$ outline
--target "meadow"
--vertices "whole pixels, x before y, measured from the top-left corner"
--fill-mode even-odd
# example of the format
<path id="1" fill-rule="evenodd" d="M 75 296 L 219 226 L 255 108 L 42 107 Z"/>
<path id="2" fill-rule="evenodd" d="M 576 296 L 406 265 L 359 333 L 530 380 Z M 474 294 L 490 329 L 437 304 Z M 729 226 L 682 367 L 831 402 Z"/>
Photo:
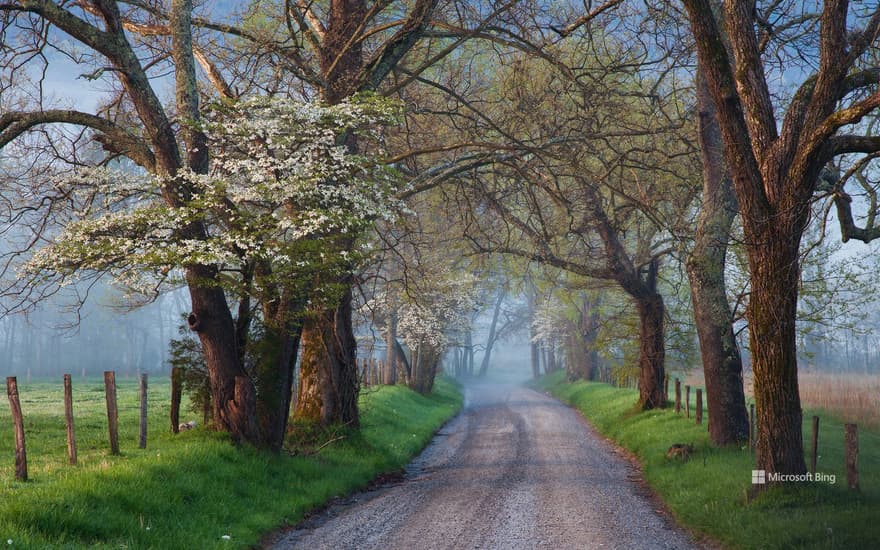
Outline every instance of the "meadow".
<path id="1" fill-rule="evenodd" d="M 859 463 L 860 491 L 847 488 L 844 464 L 844 428 L 836 414 L 809 408 L 805 410 L 804 441 L 809 446 L 810 416 L 820 415 L 820 430 L 817 472 L 835 476 L 835 483 L 821 482 L 802 483 L 770 489 L 751 499 L 751 471 L 754 467 L 754 457 L 747 446 L 719 449 L 709 445 L 705 414 L 702 425 L 696 425 L 694 420 L 675 413 L 673 408 L 640 412 L 633 410 L 638 394 L 637 390 L 584 381 L 568 383 L 563 372 L 541 378 L 536 385 L 580 410 L 599 431 L 633 453 L 642 466 L 645 479 L 665 503 L 678 522 L 698 535 L 720 543 L 726 548 L 759 549 L 846 549 L 876 548 L 880 535 L 880 431 L 859 426 Z M 695 450 L 688 461 L 666 458 L 667 449 L 674 443 L 692 444 Z M 690 405 L 696 407 L 693 390 Z"/>
<path id="2" fill-rule="evenodd" d="M 439 379 L 432 394 L 424 397 L 402 386 L 366 389 L 361 395 L 362 427 L 360 432 L 337 428 L 308 432 L 298 431 L 280 456 L 233 445 L 227 436 L 200 428 L 175 435 L 170 433 L 169 411 L 170 381 L 164 379 L 150 379 L 147 449 L 138 449 L 138 392 L 136 379 L 117 378 L 121 456 L 110 455 L 102 379 L 73 379 L 74 410 L 79 460 L 76 466 L 68 465 L 61 377 L 57 380 L 18 384 L 26 430 L 29 482 L 14 481 L 12 421 L 7 402 L 0 409 L 0 542 L 7 548 L 250 548 L 271 530 L 294 524 L 329 500 L 367 486 L 377 475 L 397 472 L 428 443 L 437 429 L 461 407 L 461 393 L 453 382 Z M 189 412 L 185 404 L 181 411 L 181 422 L 201 419 L 200 415 Z"/>
<path id="3" fill-rule="evenodd" d="M 843 421 L 880 429 L 880 374 L 843 373 L 834 373 L 811 370 L 800 370 L 798 377 L 799 392 L 802 404 L 805 409 L 818 409 Z M 688 384 L 694 387 L 704 387 L 704 377 L 702 369 L 695 369 L 685 373 L 672 373 L 673 378 L 677 376 L 682 379 L 682 384 Z M 752 397 L 752 376 L 750 370 L 743 375 L 744 389 L 748 398 Z"/>

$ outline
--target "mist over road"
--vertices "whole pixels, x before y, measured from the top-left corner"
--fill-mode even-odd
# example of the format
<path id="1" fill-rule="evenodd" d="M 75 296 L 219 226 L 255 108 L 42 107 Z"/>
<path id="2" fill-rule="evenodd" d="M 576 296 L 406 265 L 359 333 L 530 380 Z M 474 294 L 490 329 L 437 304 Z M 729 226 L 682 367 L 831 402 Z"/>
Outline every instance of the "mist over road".
<path id="1" fill-rule="evenodd" d="M 444 427 L 423 454 L 410 465 L 404 482 L 357 496 L 352 503 L 334 507 L 282 536 L 271 548 L 341 549 L 345 548 L 418 549 L 562 548 L 681 549 L 697 547 L 688 536 L 654 511 L 656 507 L 632 478 L 637 472 L 574 411 L 540 392 L 510 384 L 475 383 L 465 387 L 465 407 L 461 414 Z"/>

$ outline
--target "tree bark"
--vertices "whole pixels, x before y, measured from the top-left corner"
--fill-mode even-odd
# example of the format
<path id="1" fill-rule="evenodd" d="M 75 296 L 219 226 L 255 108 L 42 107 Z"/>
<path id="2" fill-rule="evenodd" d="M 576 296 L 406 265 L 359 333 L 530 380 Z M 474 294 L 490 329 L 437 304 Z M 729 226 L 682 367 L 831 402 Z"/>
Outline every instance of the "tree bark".
<path id="1" fill-rule="evenodd" d="M 218 287 L 212 285 L 217 275 L 215 267 L 197 265 L 186 267 L 186 277 L 190 292 L 192 312 L 189 318 L 189 327 L 197 333 L 202 344 L 211 386 L 214 424 L 216 428 L 229 431 L 234 441 L 245 441 L 256 444 L 261 442 L 260 434 L 254 428 L 253 419 L 243 418 L 241 410 L 253 411 L 256 403 L 243 403 L 236 405 L 236 385 L 246 385 L 247 375 L 239 359 L 238 346 L 231 313 L 224 292 Z M 190 169 L 203 175 L 208 172 L 208 153 L 205 135 L 193 126 L 200 119 L 199 98 L 192 45 L 192 0 L 172 0 L 170 18 L 175 68 L 176 97 L 177 109 L 185 121 L 183 136 L 187 151 L 186 161 Z M 137 80 L 124 77 L 135 104 L 142 118 L 151 122 L 148 127 L 153 127 L 156 156 L 167 175 L 175 175 L 183 164 L 172 129 L 154 95 L 143 96 L 152 89 L 142 89 Z M 185 185 L 180 189 L 163 191 L 166 201 L 173 205 L 180 205 L 190 192 Z M 206 230 L 201 223 L 187 226 L 183 231 L 197 239 L 204 238 Z M 249 399 L 255 395 L 252 387 L 240 394 L 240 399 Z M 117 30 L 124 40 L 121 27 Z"/>
<path id="2" fill-rule="evenodd" d="M 383 378 L 383 384 L 388 385 L 394 385 L 397 381 L 397 370 L 398 366 L 396 350 L 397 332 L 397 311 L 392 309 L 389 313 L 386 329 L 386 360 L 384 365 Z"/>
<path id="3" fill-rule="evenodd" d="M 327 12 L 327 19 L 318 54 L 324 85 L 321 91 L 322 98 L 329 105 L 338 104 L 358 91 L 375 90 L 393 68 L 414 45 L 423 32 L 437 3 L 437 0 L 418 0 L 396 33 L 384 44 L 370 61 L 366 62 L 360 35 L 367 13 L 366 0 L 331 0 Z M 320 314 L 311 322 L 323 325 L 310 327 L 309 338 L 303 337 L 303 373 L 311 379 L 301 378 L 297 410 L 310 410 L 309 417 L 315 418 L 314 410 L 324 411 L 318 416 L 325 420 L 330 419 L 354 426 L 358 426 L 357 403 L 358 390 L 355 340 L 352 327 L 352 294 L 350 288 L 344 292 L 339 306 Z M 357 153 L 356 136 L 351 134 L 346 143 L 350 153 Z M 323 402 L 300 405 L 301 399 L 319 399 Z M 345 275 L 339 283 L 343 285 L 351 285 L 351 275 Z M 345 237 L 342 249 L 351 248 L 353 239 Z M 334 385 L 320 390 L 311 386 L 317 383 Z M 325 376 L 319 376 L 323 366 L 329 373 Z M 324 336 L 323 341 L 316 336 L 320 334 Z M 307 367 L 305 357 L 311 362 Z"/>
<path id="4" fill-rule="evenodd" d="M 692 252 L 685 263 L 691 290 L 695 321 L 699 342 L 711 420 L 709 428 L 710 439 L 715 445 L 722 446 L 739 443 L 748 439 L 748 418 L 746 410 L 742 376 L 742 363 L 732 324 L 733 315 L 727 299 L 724 273 L 728 240 L 737 208 L 732 182 L 725 172 L 720 129 L 703 69 L 698 66 L 697 87 L 697 102 L 699 113 L 699 137 L 703 170 L 703 187 L 700 213 Z"/>
<path id="5" fill-rule="evenodd" d="M 233 320 L 222 289 L 203 286 L 206 279 L 197 275 L 208 268 L 188 268 L 187 279 L 193 281 L 189 284 L 192 312 L 188 318 L 188 327 L 199 335 L 211 385 L 213 421 L 216 428 L 229 431 L 234 441 L 239 442 L 244 441 L 260 445 L 261 439 L 258 432 L 251 430 L 256 424 L 242 417 L 235 402 L 236 377 L 248 378 L 239 360 Z M 248 403 L 245 408 L 249 410 L 255 409 L 256 403 Z M 246 397 L 255 396 L 255 392 L 251 391 L 241 394 Z"/>
<path id="6" fill-rule="evenodd" d="M 295 367 L 303 327 L 302 318 L 306 300 L 305 295 L 290 296 L 291 289 L 280 290 L 278 301 L 263 304 L 264 330 L 261 340 L 253 343 L 256 347 L 253 354 L 257 357 L 253 370 L 253 377 L 257 394 L 256 411 L 261 437 L 264 445 L 274 452 L 279 452 L 282 447 L 289 417 Z"/>
<path id="7" fill-rule="evenodd" d="M 418 348 L 413 361 L 412 371 L 413 373 L 410 384 L 410 388 L 419 393 L 424 395 L 429 394 L 432 390 L 439 360 L 439 355 L 438 351 L 428 344 L 422 344 Z"/>
<path id="8" fill-rule="evenodd" d="M 780 232 L 792 230 L 769 229 L 762 235 L 754 235 L 770 239 L 763 241 L 765 246 L 753 249 L 749 255 L 752 289 L 747 312 L 749 325 L 757 420 L 756 441 L 756 467 L 767 471 L 789 474 L 801 474 L 806 472 L 802 434 L 802 415 L 798 386 L 796 348 L 796 312 L 798 293 L 798 245 L 801 233 L 794 231 L 792 239 L 779 239 Z"/>
<path id="9" fill-rule="evenodd" d="M 352 294 L 349 287 L 340 296 L 338 304 L 328 305 L 326 310 L 313 313 L 305 322 L 302 341 L 303 349 L 296 416 L 325 424 L 340 423 L 355 427 L 359 425 L 357 406 L 359 389 L 355 342 L 352 320 Z M 332 0 L 329 6 L 326 25 L 319 55 L 320 68 L 326 85 L 321 89 L 322 99 L 329 105 L 337 105 L 357 91 L 358 77 L 364 65 L 362 42 L 356 37 L 366 12 L 366 0 Z M 348 135 L 345 145 L 350 153 L 357 153 L 356 135 Z M 341 249 L 350 248 L 351 238 L 343 236 L 335 246 Z M 351 284 L 350 275 L 344 275 L 338 282 L 342 286 Z"/>
<path id="10" fill-rule="evenodd" d="M 640 323 L 640 344 L 639 365 L 640 369 L 639 390 L 639 406 L 642 410 L 665 407 L 666 397 L 663 391 L 665 370 L 664 366 L 665 356 L 664 333 L 664 304 L 662 298 L 658 293 L 636 299 Z"/>
<path id="11" fill-rule="evenodd" d="M 320 311 L 312 311 L 305 320 L 302 333 L 302 354 L 296 416 L 324 424 L 338 423 L 355 428 L 359 427 L 358 403 L 359 386 L 356 359 L 356 345 L 352 324 L 352 294 L 350 284 L 345 290 L 337 308 L 325 308 Z"/>
<path id="12" fill-rule="evenodd" d="M 799 278 L 798 267 L 800 241 L 809 216 L 811 202 L 823 164 L 844 152 L 875 152 L 880 146 L 874 141 L 836 135 L 841 128 L 858 123 L 866 114 L 880 106 L 880 94 L 872 90 L 869 96 L 841 107 L 854 90 L 867 86 L 847 79 L 853 66 L 875 42 L 880 21 L 880 8 L 873 8 L 861 33 L 850 29 L 846 1 L 825 1 L 819 21 L 819 42 L 816 74 L 805 80 L 790 102 L 779 134 L 777 122 L 754 32 L 755 12 L 747 3 L 724 3 L 725 25 L 730 35 L 736 64 L 735 73 L 708 4 L 695 0 L 684 0 L 698 51 L 718 113 L 724 145 L 742 215 L 752 290 L 747 312 L 755 377 L 757 468 L 782 474 L 802 474 L 806 472 L 801 425 L 801 413 L 797 377 L 795 325 Z"/>
<path id="13" fill-rule="evenodd" d="M 598 335 L 600 318 L 598 309 L 599 303 L 599 299 L 586 297 L 583 302 L 583 310 L 580 312 L 578 325 L 579 333 L 579 344 L 582 352 L 577 355 L 581 361 L 579 368 L 580 378 L 584 380 L 593 380 L 599 363 L 598 351 L 596 345 Z"/>

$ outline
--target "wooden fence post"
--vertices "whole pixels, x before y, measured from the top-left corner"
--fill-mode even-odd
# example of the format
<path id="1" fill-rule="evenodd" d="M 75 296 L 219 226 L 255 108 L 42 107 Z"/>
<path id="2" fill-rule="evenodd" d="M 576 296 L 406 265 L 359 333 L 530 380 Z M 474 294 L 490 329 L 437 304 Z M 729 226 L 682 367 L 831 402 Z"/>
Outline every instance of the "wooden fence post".
<path id="1" fill-rule="evenodd" d="M 15 479 L 22 481 L 27 481 L 28 477 L 25 438 L 23 423 L 23 417 L 21 409 L 16 377 L 7 377 L 6 380 L 8 400 L 10 404 L 14 427 L 15 449 Z"/>
<path id="2" fill-rule="evenodd" d="M 668 373 L 665 374 L 664 383 L 664 403 L 668 402 L 669 398 L 669 385 L 670 377 Z"/>
<path id="3" fill-rule="evenodd" d="M 181 367 L 173 367 L 171 371 L 171 401 L 170 420 L 172 433 L 176 434 L 179 433 L 180 406 L 182 395 L 182 379 L 183 373 Z"/>
<path id="4" fill-rule="evenodd" d="M 75 435 L 73 409 L 72 390 L 72 379 L 70 374 L 64 374 L 64 394 L 65 418 L 67 437 L 68 456 L 70 465 L 77 465 L 77 453 Z"/>
<path id="5" fill-rule="evenodd" d="M 120 454 L 118 439 L 118 411 L 116 395 L 115 371 L 104 371 L 105 391 L 105 395 L 107 408 L 108 426 L 111 451 L 111 454 L 116 455 Z"/>
<path id="6" fill-rule="evenodd" d="M 681 386 L 680 379 L 676 378 L 675 381 L 675 412 L 680 415 L 681 409 Z"/>
<path id="7" fill-rule="evenodd" d="M 139 391 L 140 399 L 140 420 L 139 443 L 139 448 L 144 449 L 146 448 L 147 438 L 147 400 L 148 378 L 147 372 L 140 375 Z"/>
<path id="8" fill-rule="evenodd" d="M 810 472 L 815 475 L 817 467 L 818 434 L 819 430 L 819 417 L 814 415 L 812 419 L 811 453 Z"/>
<path id="9" fill-rule="evenodd" d="M 848 488 L 857 490 L 859 489 L 858 468 L 858 440 L 857 425 L 848 423 L 845 426 L 845 459 Z"/>
<path id="10" fill-rule="evenodd" d="M 690 386 L 686 384 L 685 389 L 685 404 L 686 416 L 689 420 L 690 416 Z"/>
<path id="11" fill-rule="evenodd" d="M 702 424 L 702 389 L 697 387 L 696 392 L 696 424 Z"/>

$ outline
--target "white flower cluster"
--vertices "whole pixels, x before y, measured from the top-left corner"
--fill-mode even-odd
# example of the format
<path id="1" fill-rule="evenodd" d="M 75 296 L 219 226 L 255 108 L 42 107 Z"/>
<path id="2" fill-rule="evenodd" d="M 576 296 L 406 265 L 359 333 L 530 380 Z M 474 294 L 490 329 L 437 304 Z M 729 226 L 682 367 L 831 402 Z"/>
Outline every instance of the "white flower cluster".
<path id="1" fill-rule="evenodd" d="M 347 136 L 356 131 L 358 143 L 379 147 L 382 127 L 396 120 L 398 108 L 386 100 L 367 99 L 328 106 L 260 97 L 211 109 L 203 126 L 212 153 L 210 174 L 198 174 L 186 169 L 166 180 L 102 168 L 85 169 L 67 176 L 55 186 L 82 195 L 77 219 L 67 224 L 50 245 L 36 252 L 24 268 L 33 273 L 72 273 L 78 270 L 109 270 L 128 285 L 136 281 L 131 269 L 147 274 L 189 264 L 205 264 L 230 267 L 257 260 L 274 262 L 288 271 L 305 266 L 296 248 L 307 240 L 315 241 L 340 235 L 354 236 L 375 219 L 393 220 L 401 205 L 395 198 L 401 181 L 394 171 L 376 161 L 377 154 L 351 154 Z M 192 224 L 200 224 L 208 229 L 208 239 L 185 238 Z M 161 196 L 171 193 L 183 199 L 183 206 L 170 206 Z M 334 247 L 326 246 L 318 256 L 324 262 Z"/>
<path id="2" fill-rule="evenodd" d="M 568 322 L 565 315 L 565 309 L 559 299 L 554 296 L 552 296 L 537 303 L 532 321 L 533 343 L 556 340 L 565 334 Z"/>
<path id="3" fill-rule="evenodd" d="M 398 312 L 398 332 L 409 348 L 413 350 L 420 346 L 426 345 L 441 351 L 448 343 L 448 335 L 453 332 L 467 330 L 470 324 L 470 319 L 478 300 L 476 284 L 467 274 L 441 281 L 431 292 L 422 293 L 418 298 L 418 303 L 411 302 L 402 304 Z"/>

